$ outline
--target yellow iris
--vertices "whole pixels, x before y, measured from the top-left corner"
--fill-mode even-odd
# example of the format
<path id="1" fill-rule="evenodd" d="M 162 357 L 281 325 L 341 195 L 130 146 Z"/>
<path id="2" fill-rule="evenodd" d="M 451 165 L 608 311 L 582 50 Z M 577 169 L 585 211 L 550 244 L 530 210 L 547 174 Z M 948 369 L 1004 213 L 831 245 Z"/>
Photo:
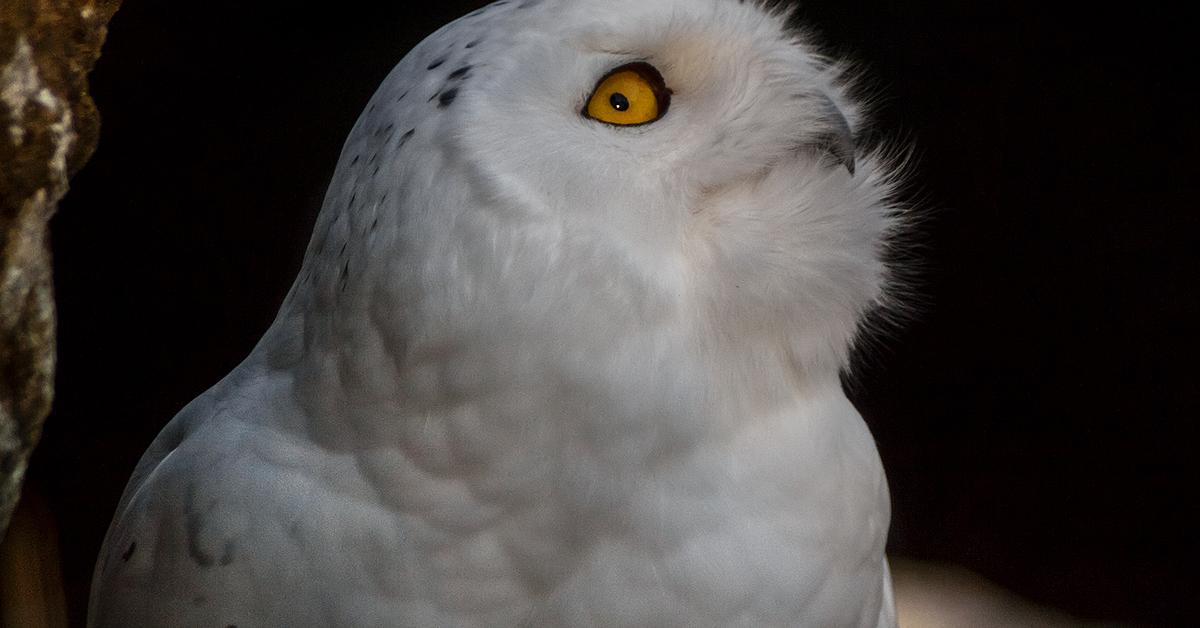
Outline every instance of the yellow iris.
<path id="1" fill-rule="evenodd" d="M 665 113 L 669 100 L 670 91 L 666 89 L 661 76 L 653 67 L 645 63 L 634 63 L 616 69 L 601 79 L 589 99 L 584 112 L 586 116 L 605 123 L 624 126 L 644 124 L 655 121 Z"/>

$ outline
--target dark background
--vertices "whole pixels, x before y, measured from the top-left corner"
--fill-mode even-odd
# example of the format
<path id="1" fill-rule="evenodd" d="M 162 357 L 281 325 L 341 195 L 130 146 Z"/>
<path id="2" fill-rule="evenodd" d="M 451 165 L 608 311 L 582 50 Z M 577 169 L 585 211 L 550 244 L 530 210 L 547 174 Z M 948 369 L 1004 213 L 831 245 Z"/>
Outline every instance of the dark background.
<path id="1" fill-rule="evenodd" d="M 1197 111 L 1183 17 L 1144 7 L 1107 11 L 1021 2 L 986 8 L 970 2 L 809 1 L 799 13 L 836 52 L 860 62 L 876 100 L 876 129 L 886 137 L 915 144 L 918 166 L 904 196 L 928 217 L 913 245 L 922 261 L 919 314 L 859 361 L 852 394 L 874 431 L 889 474 L 895 507 L 890 552 L 963 565 L 1033 600 L 1088 618 L 1152 625 L 1183 624 L 1197 585 L 1194 438 L 1199 414 L 1193 331 L 1200 314 L 1196 167 Z M 295 273 L 342 142 L 371 93 L 390 68 L 422 37 L 480 2 L 441 2 L 417 9 L 398 2 L 289 3 L 216 1 L 186 4 L 129 0 L 116 16 L 91 85 L 105 124 L 98 152 L 74 183 L 53 224 L 61 323 L 58 400 L 32 468 L 30 489 L 42 495 L 58 520 L 72 619 L 81 622 L 94 557 L 125 481 L 141 452 L 172 414 L 240 362 L 269 324 Z"/>

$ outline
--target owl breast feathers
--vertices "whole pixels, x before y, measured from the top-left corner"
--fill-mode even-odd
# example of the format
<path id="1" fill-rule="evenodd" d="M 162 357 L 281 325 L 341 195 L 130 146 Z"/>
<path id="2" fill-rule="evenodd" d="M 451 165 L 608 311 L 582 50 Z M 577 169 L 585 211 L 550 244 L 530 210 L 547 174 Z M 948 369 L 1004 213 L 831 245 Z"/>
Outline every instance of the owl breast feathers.
<path id="1" fill-rule="evenodd" d="M 298 277 L 273 324 L 242 365 L 179 412 L 149 448 L 125 490 L 96 568 L 90 611 L 91 625 L 300 626 L 894 626 L 891 584 L 883 551 L 890 515 L 886 482 L 872 437 L 838 381 L 865 317 L 883 305 L 894 272 L 884 259 L 899 220 L 889 200 L 896 176 L 886 160 L 857 143 L 864 123 L 840 66 L 820 56 L 781 10 L 733 0 L 509 0 L 491 4 L 442 28 L 412 50 L 384 80 L 346 140 Z"/>

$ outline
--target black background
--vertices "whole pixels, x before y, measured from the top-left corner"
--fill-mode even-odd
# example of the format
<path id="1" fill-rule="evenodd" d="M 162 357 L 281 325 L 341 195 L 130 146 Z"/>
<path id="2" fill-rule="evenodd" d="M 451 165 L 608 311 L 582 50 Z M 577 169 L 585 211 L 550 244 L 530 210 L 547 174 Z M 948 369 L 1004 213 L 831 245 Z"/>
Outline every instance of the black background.
<path id="1" fill-rule="evenodd" d="M 1192 331 L 1199 317 L 1195 104 L 1184 17 L 1144 7 L 1112 11 L 1021 2 L 994 7 L 957 2 L 810 1 L 799 14 L 835 52 L 860 62 L 875 100 L 876 132 L 915 145 L 918 164 L 904 196 L 927 216 L 913 245 L 922 262 L 918 315 L 858 362 L 851 393 L 877 436 L 896 504 L 889 550 L 899 555 L 958 563 L 1030 598 L 1084 617 L 1153 625 L 1182 624 L 1196 592 L 1194 423 L 1200 418 Z M 342 142 L 370 95 L 389 69 L 422 37 L 479 2 L 441 2 L 418 9 L 401 3 L 247 3 L 224 0 L 190 4 L 131 0 L 117 14 L 91 84 L 105 125 L 98 152 L 73 185 L 53 225 L 61 322 L 58 399 L 32 470 L 31 488 L 45 496 L 59 521 L 72 620 L 81 622 L 92 564 L 118 496 L 140 453 L 172 414 L 240 362 L 269 324 L 295 273 Z"/>

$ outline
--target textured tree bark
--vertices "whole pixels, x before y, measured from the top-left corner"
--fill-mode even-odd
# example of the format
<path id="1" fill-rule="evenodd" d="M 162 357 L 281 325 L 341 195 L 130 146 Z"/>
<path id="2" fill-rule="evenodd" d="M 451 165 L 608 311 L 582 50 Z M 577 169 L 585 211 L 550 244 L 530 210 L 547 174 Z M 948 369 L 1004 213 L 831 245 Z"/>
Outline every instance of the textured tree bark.
<path id="1" fill-rule="evenodd" d="M 108 21 L 120 0 L 0 0 L 0 539 L 5 530 L 20 493 L 28 459 L 41 434 L 41 427 L 52 403 L 55 360 L 55 313 L 47 223 L 68 188 L 68 180 L 89 159 L 98 141 L 99 118 L 87 88 L 87 75 L 100 53 Z"/>

